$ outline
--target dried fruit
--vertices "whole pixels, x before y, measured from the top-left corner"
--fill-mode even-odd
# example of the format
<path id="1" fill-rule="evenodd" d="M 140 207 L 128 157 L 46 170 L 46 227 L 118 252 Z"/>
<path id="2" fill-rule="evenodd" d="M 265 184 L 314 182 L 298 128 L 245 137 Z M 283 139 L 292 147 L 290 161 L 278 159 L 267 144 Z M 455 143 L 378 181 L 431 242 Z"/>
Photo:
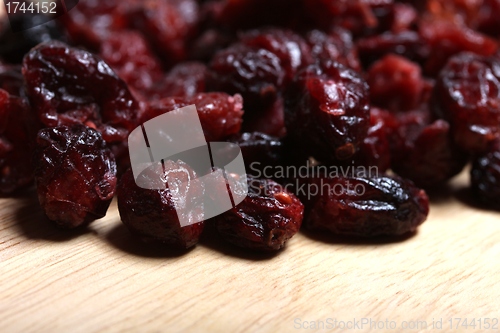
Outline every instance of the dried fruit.
<path id="1" fill-rule="evenodd" d="M 106 63 L 94 55 L 86 51 L 70 47 L 60 42 L 48 42 L 40 45 L 30 51 L 25 57 L 23 63 L 23 73 L 26 84 L 26 88 L 31 104 L 39 119 L 44 125 L 50 127 L 80 123 L 96 129 L 101 133 L 105 141 L 109 143 L 121 143 L 126 140 L 128 133 L 136 127 L 137 123 L 138 104 L 131 94 L 126 84 L 120 79 L 116 75 Z"/>
<path id="2" fill-rule="evenodd" d="M 290 137 L 300 149 L 307 152 L 321 162 L 328 163 L 351 158 L 356 152 L 360 144 L 367 135 L 369 124 L 368 86 L 358 73 L 335 62 L 323 65 L 321 69 L 317 66 L 311 66 L 299 74 L 294 85 L 286 94 L 286 125 Z"/>
<path id="3" fill-rule="evenodd" d="M 157 242 L 162 243 L 170 247 L 184 249 L 194 246 L 198 241 L 203 230 L 204 222 L 200 222 L 181 227 L 172 194 L 168 186 L 169 179 L 179 183 L 184 183 L 182 187 L 175 190 L 185 196 L 198 196 L 203 195 L 204 189 L 199 181 L 193 186 L 191 180 L 196 178 L 195 172 L 186 164 L 180 161 L 165 161 L 164 168 L 156 166 L 149 168 L 140 177 L 147 177 L 149 182 L 161 185 L 163 189 L 154 190 L 137 187 L 131 168 L 120 179 L 117 190 L 118 198 L 118 207 L 121 219 L 127 228 L 135 235 L 145 242 Z M 204 213 L 201 206 L 199 211 L 190 212 L 193 218 L 199 218 Z"/>
<path id="4" fill-rule="evenodd" d="M 10 65 L 4 64 L 0 62 L 0 89 L 7 91 L 10 95 L 19 96 L 17 97 L 24 96 L 24 82 L 23 77 L 21 71 L 21 67 L 16 65 Z"/>
<path id="5" fill-rule="evenodd" d="M 36 120 L 26 100 L 10 95 L 7 91 L 0 89 L 0 193 L 5 194 L 10 193 L 16 190 L 32 183 L 33 177 L 33 166 L 31 161 L 37 129 L 37 125 Z"/>
<path id="6" fill-rule="evenodd" d="M 189 97 L 170 97 L 149 103 L 144 113 L 141 118 L 141 124 L 155 117 L 170 111 L 190 105 L 195 105 L 197 109 L 201 124 L 207 141 L 221 141 L 239 132 L 241 125 L 243 112 L 242 107 L 243 102 L 240 95 L 231 96 L 224 93 L 202 93 Z"/>
<path id="7" fill-rule="evenodd" d="M 38 196 L 40 204 L 48 218 L 62 228 L 74 228 L 100 218 L 104 217 L 115 192 L 116 184 L 116 163 L 113 155 L 106 145 L 98 131 L 79 124 L 64 126 L 42 129 L 38 134 L 35 155 L 35 178 Z"/>
<path id="8" fill-rule="evenodd" d="M 253 178 L 248 178 L 248 196 L 234 208 L 218 216 L 213 219 L 219 234 L 227 241 L 237 246 L 254 250 L 267 251 L 275 251 L 284 247 L 285 243 L 298 232 L 302 223 L 303 213 L 303 205 L 297 197 L 272 180 L 265 180 Z"/>
<path id="9" fill-rule="evenodd" d="M 493 208 L 498 209 L 500 208 L 500 140 L 497 139 L 489 145 L 488 149 L 485 153 L 478 156 L 474 159 L 471 171 L 471 186 L 474 193 L 480 200 Z"/>
<path id="10" fill-rule="evenodd" d="M 433 107 L 436 114 L 450 123 L 453 138 L 459 147 L 472 154 L 483 152 L 487 149 L 488 144 L 500 134 L 500 59 L 494 56 L 490 57 L 485 57 L 468 53 L 461 53 L 451 58 L 441 72 L 436 82 L 433 93 Z"/>
<path id="11" fill-rule="evenodd" d="M 429 211 L 429 201 L 425 192 L 415 187 L 412 182 L 396 177 L 380 176 L 371 177 L 355 177 L 321 178 L 314 179 L 312 183 L 322 189 L 306 206 L 306 216 L 304 224 L 307 228 L 314 230 L 327 230 L 335 234 L 361 237 L 388 236 L 402 235 L 416 230 L 418 226 L 424 222 Z"/>

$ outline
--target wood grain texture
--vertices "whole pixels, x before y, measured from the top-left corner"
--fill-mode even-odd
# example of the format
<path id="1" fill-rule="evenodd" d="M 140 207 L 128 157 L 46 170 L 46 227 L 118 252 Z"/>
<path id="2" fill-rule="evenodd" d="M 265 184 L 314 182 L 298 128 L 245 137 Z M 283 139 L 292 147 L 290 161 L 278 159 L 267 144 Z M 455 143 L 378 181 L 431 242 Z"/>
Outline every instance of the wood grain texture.
<path id="1" fill-rule="evenodd" d="M 429 219 L 413 237 L 389 243 L 375 242 L 348 242 L 321 235 L 300 234 L 290 241 L 286 249 L 274 257 L 250 256 L 209 236 L 197 247 L 186 253 L 174 253 L 145 248 L 133 240 L 121 224 L 114 202 L 106 218 L 93 223 L 86 231 L 66 232 L 57 230 L 44 220 L 33 192 L 28 198 L 0 200 L 0 332 L 266 332 L 343 331 L 338 329 L 305 329 L 306 322 L 334 320 L 350 321 L 365 318 L 378 321 L 394 321 L 398 326 L 395 330 L 380 329 L 371 331 L 369 325 L 351 331 L 404 332 L 464 332 L 487 331 L 470 328 L 450 329 L 447 322 L 450 318 L 499 318 L 500 288 L 496 283 L 500 273 L 500 213 L 481 210 L 466 204 L 467 194 L 461 189 L 468 181 L 464 173 L 451 187 L 435 198 Z M 427 321 L 428 328 L 401 330 L 402 322 Z M 431 323 L 443 319 L 443 329 L 432 329 Z"/>

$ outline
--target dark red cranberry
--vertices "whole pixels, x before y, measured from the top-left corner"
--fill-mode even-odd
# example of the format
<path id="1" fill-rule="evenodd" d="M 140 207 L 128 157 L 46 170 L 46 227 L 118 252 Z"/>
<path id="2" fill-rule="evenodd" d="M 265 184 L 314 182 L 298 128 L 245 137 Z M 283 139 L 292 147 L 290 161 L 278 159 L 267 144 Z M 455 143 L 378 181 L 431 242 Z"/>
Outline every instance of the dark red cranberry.
<path id="1" fill-rule="evenodd" d="M 387 55 L 372 65 L 368 73 L 367 81 L 370 87 L 370 98 L 372 103 L 380 107 L 386 108 L 392 111 L 403 111 L 416 108 L 421 102 L 423 98 L 425 83 L 423 79 L 419 65 L 412 62 L 400 56 L 394 55 Z"/>
<path id="2" fill-rule="evenodd" d="M 335 28 L 332 32 L 328 34 L 319 30 L 313 30 L 307 34 L 307 41 L 311 49 L 313 58 L 321 63 L 333 60 L 340 62 L 342 64 L 355 70 L 360 70 L 360 65 L 357 52 L 354 46 L 351 34 L 346 30 L 339 28 Z"/>
<path id="3" fill-rule="evenodd" d="M 187 57 L 187 42 L 192 37 L 195 32 L 199 17 L 199 8 L 196 0 L 144 0 L 140 2 L 140 6 L 135 6 L 130 12 L 128 18 L 132 27 L 142 32 L 145 37 L 149 40 L 157 52 L 162 56 L 162 60 L 167 66 L 175 64 Z"/>
<path id="4" fill-rule="evenodd" d="M 99 130 L 107 143 L 120 143 L 126 140 L 128 133 L 136 127 L 137 123 L 138 104 L 131 94 L 127 86 L 112 70 L 103 60 L 86 51 L 70 47 L 60 42 L 48 42 L 40 45 L 30 51 L 25 57 L 23 63 L 23 73 L 26 84 L 26 88 L 31 104 L 39 119 L 44 125 L 50 127 L 80 123 Z"/>
<path id="5" fill-rule="evenodd" d="M 450 123 L 454 141 L 464 150 L 473 154 L 485 151 L 489 143 L 500 134 L 500 60 L 496 57 L 485 57 L 468 53 L 462 53 L 451 58 L 441 72 L 436 82 L 433 94 L 433 104 L 436 114 Z"/>
<path id="6" fill-rule="evenodd" d="M 198 196 L 203 195 L 204 189 L 199 181 L 194 185 L 191 180 L 196 178 L 196 173 L 184 162 L 165 161 L 165 173 L 161 167 L 151 167 L 138 177 L 146 177 L 150 183 L 160 185 L 157 190 L 145 189 L 137 186 L 131 168 L 120 178 L 117 191 L 118 201 L 118 207 L 121 219 L 125 226 L 136 236 L 145 242 L 162 243 L 169 247 L 184 249 L 194 246 L 198 241 L 203 230 L 204 222 L 198 222 L 182 227 L 180 222 L 172 193 L 168 186 L 168 180 L 174 180 L 183 184 L 178 190 L 181 195 L 188 196 Z M 190 212 L 193 218 L 203 217 L 203 209 Z"/>
<path id="7" fill-rule="evenodd" d="M 116 182 L 116 163 L 113 155 L 107 147 L 99 132 L 80 124 L 43 129 L 38 133 L 35 156 L 35 177 L 39 201 L 47 217 L 61 227 L 66 228 L 74 228 L 100 218 L 104 217 L 115 192 Z"/>
<path id="8" fill-rule="evenodd" d="M 245 164 L 246 172 L 260 177 L 266 168 L 270 171 L 269 175 L 273 175 L 273 167 L 280 165 L 283 161 L 284 148 L 282 142 L 279 138 L 256 132 L 251 133 L 244 133 L 233 136 L 228 140 L 239 145 Z M 266 174 L 262 175 L 267 178 L 273 178 L 273 176 L 269 177 Z"/>
<path id="9" fill-rule="evenodd" d="M 393 146 L 392 170 L 402 177 L 410 179 L 418 186 L 425 188 L 437 188 L 462 171 L 468 160 L 468 156 L 454 144 L 450 131 L 450 126 L 446 121 L 442 120 L 431 122 L 428 117 L 420 112 L 413 112 L 403 114 L 398 117 L 399 126 L 397 131 L 399 137 L 395 140 L 401 144 Z"/>
<path id="10" fill-rule="evenodd" d="M 276 99 L 279 91 L 281 90 L 284 80 L 284 71 L 280 59 L 273 53 L 267 50 L 255 48 L 241 44 L 236 44 L 216 54 L 209 67 L 210 68 L 207 85 L 210 91 L 223 91 L 230 94 L 241 93 L 245 102 L 245 109 L 257 112 L 264 107 L 271 105 Z"/>
<path id="11" fill-rule="evenodd" d="M 158 82 L 150 89 L 146 91 L 140 91 L 150 100 L 157 100 L 162 98 L 175 96 L 182 97 L 191 97 L 195 95 L 206 91 L 205 83 L 207 74 L 207 66 L 202 63 L 196 62 L 183 62 L 173 67 L 159 82 Z"/>
<path id="12" fill-rule="evenodd" d="M 285 81 L 290 82 L 299 70 L 305 67 L 313 62 L 309 47 L 303 38 L 289 30 L 279 29 L 274 28 L 272 29 L 254 30 L 246 33 L 240 38 L 244 44 L 257 49 L 264 49 L 272 53 L 278 57 L 285 72 Z"/>
<path id="13" fill-rule="evenodd" d="M 424 70 L 427 75 L 434 76 L 438 74 L 451 56 L 463 51 L 469 51 L 479 55 L 486 56 L 494 54 L 498 49 L 498 43 L 494 40 L 482 34 L 464 26 L 459 26 L 446 21 L 435 21 L 430 20 L 424 21 L 420 24 L 420 33 L 425 41 L 431 46 L 431 52 L 427 61 L 424 66 Z"/>
<path id="14" fill-rule="evenodd" d="M 474 159 L 471 171 L 471 182 L 472 190 L 479 200 L 495 209 L 500 209 L 500 140 L 497 139 L 489 145 L 487 150 L 485 153 L 478 156 Z"/>
<path id="15" fill-rule="evenodd" d="M 149 103 L 144 113 L 141 118 L 141 123 L 173 110 L 194 104 L 196 106 L 202 127 L 207 141 L 221 141 L 239 132 L 241 127 L 243 111 L 243 102 L 240 95 L 231 96 L 224 93 L 201 93 L 190 97 L 170 97 Z"/>
<path id="16" fill-rule="evenodd" d="M 419 225 L 425 221 L 429 211 L 429 200 L 425 192 L 415 187 L 412 182 L 396 177 L 380 176 L 370 177 L 360 177 L 318 178 L 310 181 L 309 190 L 315 190 L 317 195 L 311 196 L 311 201 L 306 206 L 306 216 L 303 224 L 308 228 L 314 230 L 327 230 L 335 234 L 362 237 L 387 236 L 397 236 L 415 231 Z"/>
<path id="17" fill-rule="evenodd" d="M 382 34 L 360 39 L 356 43 L 360 59 L 364 67 L 368 67 L 374 62 L 380 58 L 388 54 L 395 54 L 403 56 L 411 60 L 422 64 L 429 56 L 430 51 L 430 47 L 422 37 L 417 32 L 411 31 L 403 31 L 398 33 L 388 32 Z"/>
<path id="18" fill-rule="evenodd" d="M 267 251 L 276 251 L 284 247 L 286 242 L 298 232 L 302 223 L 303 215 L 303 205 L 297 197 L 272 180 L 265 180 L 253 178 L 248 178 L 248 196 L 234 208 L 218 216 L 213 219 L 220 235 L 229 242 L 237 246 L 254 250 Z"/>
<path id="19" fill-rule="evenodd" d="M 37 125 L 36 120 L 26 100 L 10 95 L 7 91 L 0 89 L 0 193 L 5 194 L 10 193 L 31 183 L 33 179 L 33 166 L 31 161 L 37 129 Z"/>
<path id="20" fill-rule="evenodd" d="M 100 55 L 103 59 L 118 75 L 122 79 L 132 88 L 141 91 L 151 88 L 153 84 L 161 79 L 162 75 L 162 69 L 159 61 L 153 54 L 143 36 L 137 32 L 127 31 L 121 31 L 111 34 L 103 40 L 100 49 Z"/>
<path id="21" fill-rule="evenodd" d="M 19 96 L 19 97 L 24 95 L 24 82 L 23 77 L 21 71 L 21 66 L 4 64 L 0 62 L 0 89 L 7 91 L 10 95 Z"/>
<path id="22" fill-rule="evenodd" d="M 282 97 L 280 96 L 269 106 L 264 109 L 262 113 L 244 113 L 243 130 L 249 132 L 261 132 L 272 136 L 283 137 L 286 135 L 285 120 L 284 101 Z"/>
<path id="23" fill-rule="evenodd" d="M 286 122 L 289 135 L 298 148 L 310 154 L 323 163 L 335 162 L 335 160 L 346 160 L 352 157 L 358 149 L 359 145 L 366 137 L 369 125 L 369 119 L 368 86 L 358 73 L 334 62 L 322 66 L 322 70 L 316 66 L 311 66 L 299 74 L 293 86 L 288 90 L 286 100 Z"/>

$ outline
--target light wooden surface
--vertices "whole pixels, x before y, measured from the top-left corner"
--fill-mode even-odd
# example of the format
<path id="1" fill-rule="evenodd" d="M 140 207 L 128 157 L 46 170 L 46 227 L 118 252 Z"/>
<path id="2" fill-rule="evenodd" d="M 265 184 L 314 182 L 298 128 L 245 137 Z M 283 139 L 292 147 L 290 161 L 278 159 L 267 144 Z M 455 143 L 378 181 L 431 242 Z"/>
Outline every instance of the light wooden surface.
<path id="1" fill-rule="evenodd" d="M 24 199 L 1 199 L 0 205 L 0 332 L 312 332 L 310 320 L 333 324 L 333 319 L 346 322 L 355 320 L 394 321 L 398 328 L 371 330 L 379 332 L 496 332 L 500 331 L 468 328 L 450 329 L 448 319 L 453 318 L 500 318 L 500 287 L 497 282 L 500 275 L 500 214 L 478 209 L 466 204 L 467 195 L 460 189 L 467 182 L 465 173 L 447 193 L 437 196 L 428 220 L 414 237 L 391 243 L 361 243 L 332 240 L 328 237 L 300 234 L 290 241 L 286 249 L 274 257 L 253 257 L 209 237 L 191 251 L 182 254 L 143 248 L 132 239 L 119 221 L 115 202 L 105 218 L 92 224 L 87 232 L 60 232 L 44 221 L 34 196 Z M 420 328 L 402 330 L 401 325 L 411 325 L 410 321 L 420 321 Z M 432 328 L 432 323 L 443 319 L 443 329 Z M 371 331 L 368 325 L 350 330 L 362 332 Z M 322 331 L 342 332 L 327 325 Z M 422 321 L 427 321 L 428 328 L 424 330 Z"/>

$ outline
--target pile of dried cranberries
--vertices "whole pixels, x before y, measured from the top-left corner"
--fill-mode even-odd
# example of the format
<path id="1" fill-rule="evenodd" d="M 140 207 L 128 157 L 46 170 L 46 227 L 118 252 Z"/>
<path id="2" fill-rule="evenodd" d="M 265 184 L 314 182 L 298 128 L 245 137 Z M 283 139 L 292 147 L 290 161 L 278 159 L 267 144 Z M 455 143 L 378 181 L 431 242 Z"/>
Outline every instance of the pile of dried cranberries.
<path id="1" fill-rule="evenodd" d="M 325 230 L 338 235 L 366 237 L 399 235 L 414 232 L 429 214 L 429 199 L 424 191 L 442 186 L 472 161 L 471 188 L 479 199 L 493 208 L 500 209 L 500 53 L 497 46 L 500 35 L 500 0 L 400 0 L 108 0 L 81 0 L 75 8 L 58 19 L 17 34 L 0 25 L 0 192 L 7 196 L 35 182 L 40 203 L 47 217 L 63 228 L 74 228 L 103 217 L 116 193 L 122 222 L 139 238 L 184 249 L 196 245 L 206 224 L 212 224 L 222 238 L 240 247 L 268 251 L 279 250 L 303 226 L 313 230 Z M 130 167 L 127 142 L 128 135 L 144 122 L 172 110 L 195 104 L 207 141 L 227 141 L 239 144 L 246 164 L 248 195 L 239 205 L 216 217 L 181 228 L 169 180 L 180 180 L 194 196 L 212 195 L 196 180 L 197 172 L 183 160 L 165 161 L 162 169 L 149 175 L 165 185 L 160 191 L 138 187 Z M 19 16 L 16 23 L 22 26 L 30 17 Z M 203 207 L 189 214 L 203 214 Z"/>

